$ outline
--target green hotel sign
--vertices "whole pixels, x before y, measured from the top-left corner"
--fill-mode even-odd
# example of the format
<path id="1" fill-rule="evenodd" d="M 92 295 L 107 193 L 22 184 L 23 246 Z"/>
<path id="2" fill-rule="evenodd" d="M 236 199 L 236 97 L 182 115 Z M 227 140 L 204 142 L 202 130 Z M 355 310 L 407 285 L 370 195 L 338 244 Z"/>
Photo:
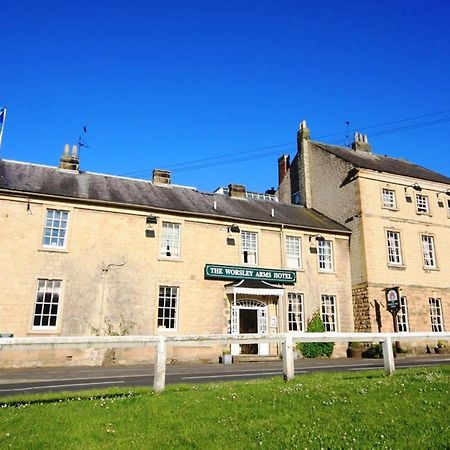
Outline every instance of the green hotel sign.
<path id="1" fill-rule="evenodd" d="M 205 279 L 230 280 L 240 280 L 244 279 L 251 280 L 257 280 L 275 283 L 288 284 L 292 284 L 296 282 L 296 271 L 277 270 L 262 268 L 254 268 L 235 266 L 216 265 L 212 264 L 205 264 Z"/>

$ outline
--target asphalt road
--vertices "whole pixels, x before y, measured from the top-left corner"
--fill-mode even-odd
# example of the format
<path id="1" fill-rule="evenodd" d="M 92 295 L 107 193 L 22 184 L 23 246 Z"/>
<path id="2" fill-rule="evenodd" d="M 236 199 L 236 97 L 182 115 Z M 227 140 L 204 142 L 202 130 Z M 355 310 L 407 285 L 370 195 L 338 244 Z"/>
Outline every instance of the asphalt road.
<path id="1" fill-rule="evenodd" d="M 63 391 L 78 391 L 105 388 L 114 386 L 121 387 L 145 386 L 151 387 L 153 383 L 153 365 L 148 365 L 132 366 L 92 367 L 87 366 L 48 368 L 18 369 L 6 369 L 0 370 L 0 397 L 23 394 Z M 282 376 L 282 361 L 262 363 L 242 363 L 230 365 L 216 364 L 185 364 L 167 365 L 166 378 L 166 384 L 196 383 L 244 380 L 278 376 Z M 352 371 L 371 370 L 383 368 L 383 360 L 367 359 L 302 359 L 295 362 L 295 375 L 305 374 L 318 371 Z M 410 367 L 429 366 L 440 364 L 450 364 L 450 355 L 437 356 L 431 355 L 417 357 L 397 358 L 395 362 L 397 369 Z"/>

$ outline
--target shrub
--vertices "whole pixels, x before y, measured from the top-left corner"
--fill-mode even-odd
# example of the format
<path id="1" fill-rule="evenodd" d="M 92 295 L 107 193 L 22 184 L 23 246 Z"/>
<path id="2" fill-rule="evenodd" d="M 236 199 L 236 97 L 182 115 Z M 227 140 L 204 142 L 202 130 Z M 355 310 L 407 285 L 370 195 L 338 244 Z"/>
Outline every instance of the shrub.
<path id="1" fill-rule="evenodd" d="M 323 356 L 330 357 L 333 351 L 334 347 L 334 343 L 330 342 L 317 343 L 311 342 L 307 342 L 305 343 L 298 343 L 297 347 L 300 351 L 304 357 L 309 358 L 321 357 Z M 307 332 L 322 332 L 326 330 L 320 316 L 319 312 L 316 312 L 308 322 L 307 327 Z"/>

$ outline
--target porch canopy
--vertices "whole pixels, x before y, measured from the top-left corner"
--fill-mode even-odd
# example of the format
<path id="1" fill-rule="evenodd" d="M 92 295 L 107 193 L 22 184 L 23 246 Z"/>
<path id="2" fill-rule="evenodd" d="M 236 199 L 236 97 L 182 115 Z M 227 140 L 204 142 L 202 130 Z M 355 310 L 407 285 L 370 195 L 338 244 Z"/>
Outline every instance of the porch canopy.
<path id="1" fill-rule="evenodd" d="M 283 296 L 284 292 L 284 288 L 278 285 L 274 285 L 262 280 L 241 280 L 236 282 L 230 283 L 225 285 L 225 290 L 227 294 L 244 294 L 260 296 L 268 296 L 266 295 L 279 296 L 277 297 Z"/>

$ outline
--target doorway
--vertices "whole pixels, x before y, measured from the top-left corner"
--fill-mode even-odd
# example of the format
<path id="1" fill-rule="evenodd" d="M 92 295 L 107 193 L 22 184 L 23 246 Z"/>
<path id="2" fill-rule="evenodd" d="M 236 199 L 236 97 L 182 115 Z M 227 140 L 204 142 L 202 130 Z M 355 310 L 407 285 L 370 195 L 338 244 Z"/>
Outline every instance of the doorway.
<path id="1" fill-rule="evenodd" d="M 267 311 L 268 309 L 267 304 L 253 299 L 249 299 L 247 300 L 237 300 L 235 305 L 231 307 L 232 319 L 232 328 L 231 332 L 234 334 L 241 334 L 256 333 L 264 336 L 267 332 Z M 269 355 L 269 343 L 262 343 L 258 344 L 231 344 L 231 350 L 233 355 L 248 354 Z"/>
<path id="2" fill-rule="evenodd" d="M 257 333 L 258 327 L 258 318 L 257 309 L 241 309 L 239 316 L 239 333 L 242 334 L 253 333 Z M 254 343 L 252 344 L 241 344 L 241 354 L 258 354 L 258 344 Z"/>

